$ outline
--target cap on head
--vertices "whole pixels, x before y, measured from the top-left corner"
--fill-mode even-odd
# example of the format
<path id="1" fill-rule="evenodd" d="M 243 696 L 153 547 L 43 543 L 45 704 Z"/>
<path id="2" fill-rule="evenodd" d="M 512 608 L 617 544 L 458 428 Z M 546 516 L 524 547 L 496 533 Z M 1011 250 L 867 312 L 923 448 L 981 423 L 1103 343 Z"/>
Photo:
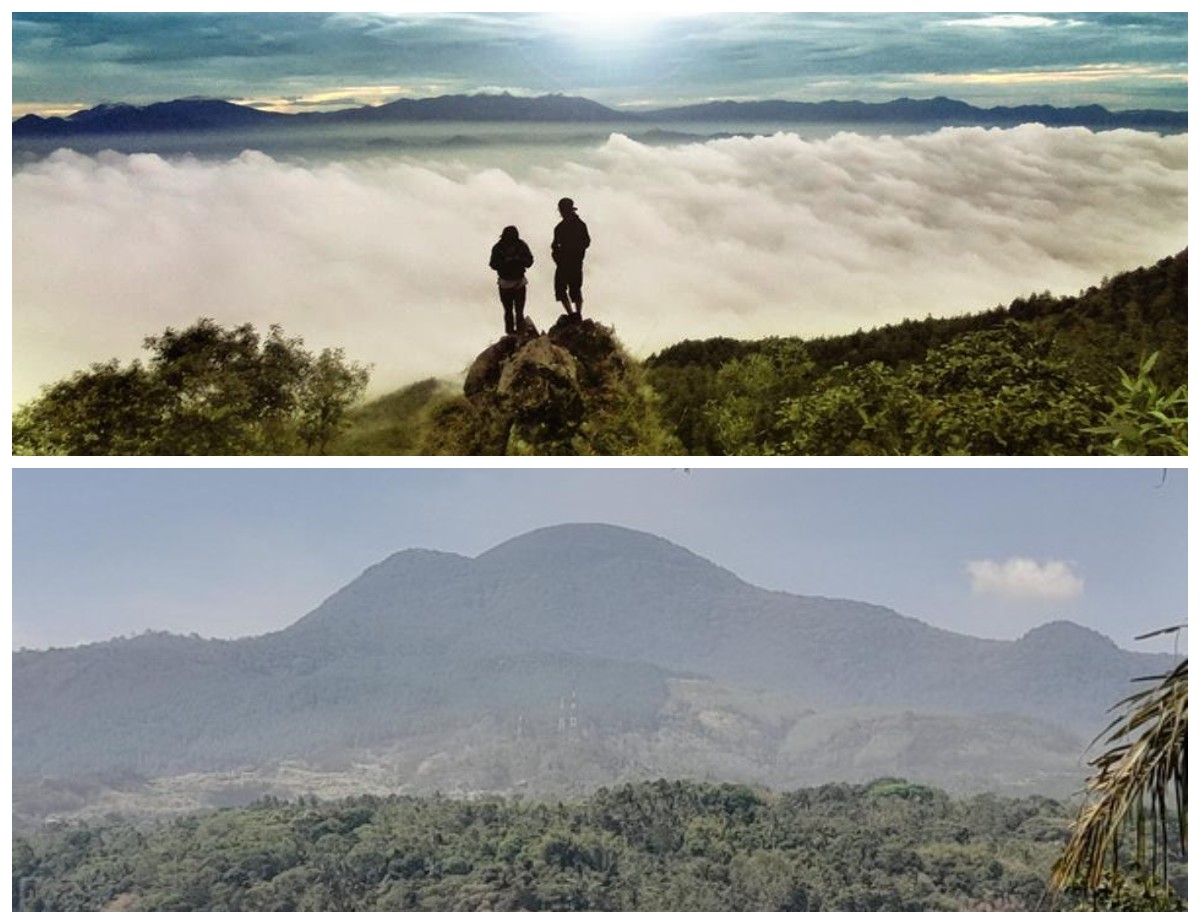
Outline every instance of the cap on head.
<path id="1" fill-rule="evenodd" d="M 558 207 L 560 211 L 576 211 L 576 208 L 573 199 L 565 197 L 558 201 Z"/>

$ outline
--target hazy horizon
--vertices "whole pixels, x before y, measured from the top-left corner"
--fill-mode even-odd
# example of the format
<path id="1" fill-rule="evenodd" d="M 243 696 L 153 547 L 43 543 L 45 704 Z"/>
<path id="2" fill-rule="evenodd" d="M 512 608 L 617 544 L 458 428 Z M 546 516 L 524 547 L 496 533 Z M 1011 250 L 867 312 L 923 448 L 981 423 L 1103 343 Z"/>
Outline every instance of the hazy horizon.
<path id="1" fill-rule="evenodd" d="M 325 115 L 341 114 L 376 108 L 400 101 L 423 101 L 479 97 L 486 98 L 514 98 L 536 100 L 563 98 L 599 102 L 585 97 L 558 93 L 532 93 L 514 92 L 507 88 L 484 88 L 469 93 L 446 93 L 425 97 L 402 96 L 360 106 L 350 99 L 335 108 L 316 110 L 277 110 L 264 108 L 244 99 L 196 96 L 159 98 L 136 104 L 113 100 L 81 105 L 79 109 L 32 111 L 24 113 L 46 119 L 69 119 L 73 116 L 110 107 L 132 106 L 139 108 L 193 101 L 201 102 L 222 101 L 238 107 L 290 116 L 319 112 Z M 855 97 L 801 99 L 793 96 L 751 97 L 699 99 L 671 105 L 644 105 L 636 107 L 609 106 L 613 114 L 611 119 L 563 119 L 561 123 L 542 121 L 531 123 L 536 126 L 559 124 L 585 128 L 595 125 L 603 127 L 625 121 L 631 126 L 653 126 L 655 114 L 668 113 L 671 125 L 680 122 L 680 111 L 688 107 L 716 103 L 753 104 L 757 103 L 820 104 L 862 103 L 873 106 L 909 101 L 949 100 L 953 102 L 968 102 L 955 97 L 928 93 L 914 97 L 900 96 L 866 100 Z M 1055 104 L 1043 102 L 1036 97 L 1006 104 L 984 105 L 969 103 L 979 114 L 1027 107 L 1048 107 L 1064 112 L 1097 106 L 1114 115 L 1128 112 L 1187 113 L 1186 105 L 1180 109 L 1144 107 L 1138 110 L 1126 110 L 1092 101 Z M 385 120 L 378 123 L 334 122 L 334 126 L 345 129 L 358 125 L 375 129 L 392 124 L 413 128 L 444 124 L 449 120 L 397 120 L 393 124 Z M 271 123 L 271 130 L 278 132 L 296 124 L 320 130 L 321 124 L 309 126 L 308 120 L 284 120 Z M 71 145 L 99 134 L 94 131 L 68 136 Z M 483 121 L 475 120 L 469 124 L 498 125 L 521 124 L 512 120 Z M 897 123 L 896 128 L 903 134 L 914 123 Z M 22 140 L 41 137 L 33 135 Z M 13 115 L 14 122 L 22 117 Z M 798 123 L 804 127 L 811 123 Z"/>
<path id="2" fill-rule="evenodd" d="M 405 548 L 423 548 L 473 556 L 533 529 L 570 522 L 600 522 L 643 531 L 667 539 L 765 589 L 870 602 L 938 627 L 981 637 L 1013 639 L 1046 622 L 1063 618 L 1097 630 L 1129 650 L 1171 650 L 1170 639 L 1137 644 L 1133 636 L 1185 621 L 1187 584 L 1186 470 L 735 470 L 695 468 L 685 470 L 266 470 L 14 470 L 13 648 L 73 645 L 153 630 L 225 638 L 260 634 L 290 625 L 372 565 Z"/>

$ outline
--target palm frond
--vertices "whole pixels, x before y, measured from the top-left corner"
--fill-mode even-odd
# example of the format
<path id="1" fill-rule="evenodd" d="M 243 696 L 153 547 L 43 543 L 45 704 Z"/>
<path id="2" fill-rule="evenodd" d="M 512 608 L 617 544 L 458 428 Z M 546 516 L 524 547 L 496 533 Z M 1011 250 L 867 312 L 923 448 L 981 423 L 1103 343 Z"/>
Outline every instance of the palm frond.
<path id="1" fill-rule="evenodd" d="M 1108 749 L 1090 763 L 1095 770 L 1086 787 L 1090 797 L 1072 826 L 1070 839 L 1052 872 L 1052 886 L 1061 889 L 1079 887 L 1092 892 L 1099 887 L 1105 871 L 1119 868 L 1121 836 L 1131 828 L 1134 835 L 1134 863 L 1166 880 L 1171 810 L 1178 816 L 1178 846 L 1186 852 L 1187 768 L 1187 662 L 1185 658 L 1171 673 L 1153 678 L 1158 684 L 1128 696 L 1113 708 L 1120 712 L 1100 736 Z"/>

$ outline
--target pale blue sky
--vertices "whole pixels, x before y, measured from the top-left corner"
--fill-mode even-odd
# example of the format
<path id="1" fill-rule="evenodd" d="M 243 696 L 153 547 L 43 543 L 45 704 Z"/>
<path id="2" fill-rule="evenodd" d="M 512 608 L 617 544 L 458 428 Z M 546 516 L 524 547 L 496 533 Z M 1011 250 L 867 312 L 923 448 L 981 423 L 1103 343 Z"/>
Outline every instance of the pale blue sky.
<path id="1" fill-rule="evenodd" d="M 1187 471 L 1153 469 L 690 469 L 17 469 L 13 472 L 13 647 L 64 646 L 156 629 L 220 638 L 257 634 L 289 625 L 377 561 L 402 548 L 431 548 L 472 556 L 532 528 L 566 522 L 605 522 L 655 533 L 768 588 L 867 601 L 954 631 L 1010 639 L 1047 620 L 1066 618 L 1101 631 L 1125 647 L 1136 647 L 1132 636 L 1187 618 Z"/>
<path id="2" fill-rule="evenodd" d="M 13 13 L 13 112 L 67 113 L 103 102 L 143 103 L 188 96 L 218 97 L 280 108 L 340 108 L 395 99 L 484 90 L 582 95 L 613 106 L 670 105 L 716 98 L 859 99 L 870 101 L 946 95 L 984 106 L 1035 103 L 1186 110 L 1187 101 L 1187 13 L 796 13 L 656 14 L 609 6 L 586 12 L 569 8 L 557 13 Z"/>

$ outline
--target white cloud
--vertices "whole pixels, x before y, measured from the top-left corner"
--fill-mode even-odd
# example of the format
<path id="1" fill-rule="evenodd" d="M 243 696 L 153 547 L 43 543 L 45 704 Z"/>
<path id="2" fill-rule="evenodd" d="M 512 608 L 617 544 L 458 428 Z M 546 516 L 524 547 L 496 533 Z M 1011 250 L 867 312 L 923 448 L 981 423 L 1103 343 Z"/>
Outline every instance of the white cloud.
<path id="1" fill-rule="evenodd" d="M 977 595 L 1011 598 L 1053 600 L 1070 600 L 1082 595 L 1084 587 L 1083 579 L 1075 574 L 1070 564 L 1061 561 L 1051 560 L 1042 563 L 1026 558 L 1011 558 L 1002 562 L 986 560 L 968 562 L 967 571 L 971 578 L 972 592 Z"/>
<path id="2" fill-rule="evenodd" d="M 957 73 L 952 76 L 936 73 L 912 75 L 911 79 L 917 83 L 943 85 L 950 81 L 966 85 L 1074 84 L 1097 84 L 1133 79 L 1140 79 L 1187 84 L 1187 73 L 1172 65 L 1158 65 L 1107 63 L 1081 65 L 1066 69 L 1043 69 L 1023 70 L 999 69 L 974 73 Z"/>
<path id="3" fill-rule="evenodd" d="M 976 18 L 958 19 L 945 21 L 943 25 L 951 27 L 976 27 L 981 28 L 1006 29 L 1044 28 L 1058 26 L 1071 26 L 1080 25 L 1081 21 L 1069 20 L 1063 21 L 1047 17 L 1024 14 L 998 14 Z"/>
<path id="4" fill-rule="evenodd" d="M 537 91 L 526 87 L 512 86 L 482 85 L 471 89 L 468 95 L 500 95 L 505 94 L 518 97 L 534 97 L 540 95 Z"/>
<path id="5" fill-rule="evenodd" d="M 1187 245 L 1187 137 L 1023 126 L 1014 130 L 952 129 L 914 137 L 867 137 L 851 133 L 810 141 L 790 134 L 653 148 L 616 135 L 600 148 L 553 159 L 535 146 L 523 162 L 486 146 L 472 155 L 507 169 L 382 158 L 299 166 L 252 153 L 224 161 L 62 152 L 13 173 L 13 398 L 27 401 L 39 387 L 100 359 L 137 357 L 142 337 L 207 316 L 225 324 L 279 324 L 312 347 L 344 346 L 349 357 L 374 364 L 374 393 L 431 375 L 456 375 L 501 331 L 501 311 L 486 258 L 502 227 L 515 222 L 534 252 L 528 313 L 543 328 L 557 316 L 548 248 L 559 196 L 573 195 L 594 237 L 584 279 L 588 312 L 612 324 L 631 351 L 642 356 L 686 337 L 830 334 L 917 317 L 984 310 L 1037 290 L 1069 293 L 1182 249 Z"/>

